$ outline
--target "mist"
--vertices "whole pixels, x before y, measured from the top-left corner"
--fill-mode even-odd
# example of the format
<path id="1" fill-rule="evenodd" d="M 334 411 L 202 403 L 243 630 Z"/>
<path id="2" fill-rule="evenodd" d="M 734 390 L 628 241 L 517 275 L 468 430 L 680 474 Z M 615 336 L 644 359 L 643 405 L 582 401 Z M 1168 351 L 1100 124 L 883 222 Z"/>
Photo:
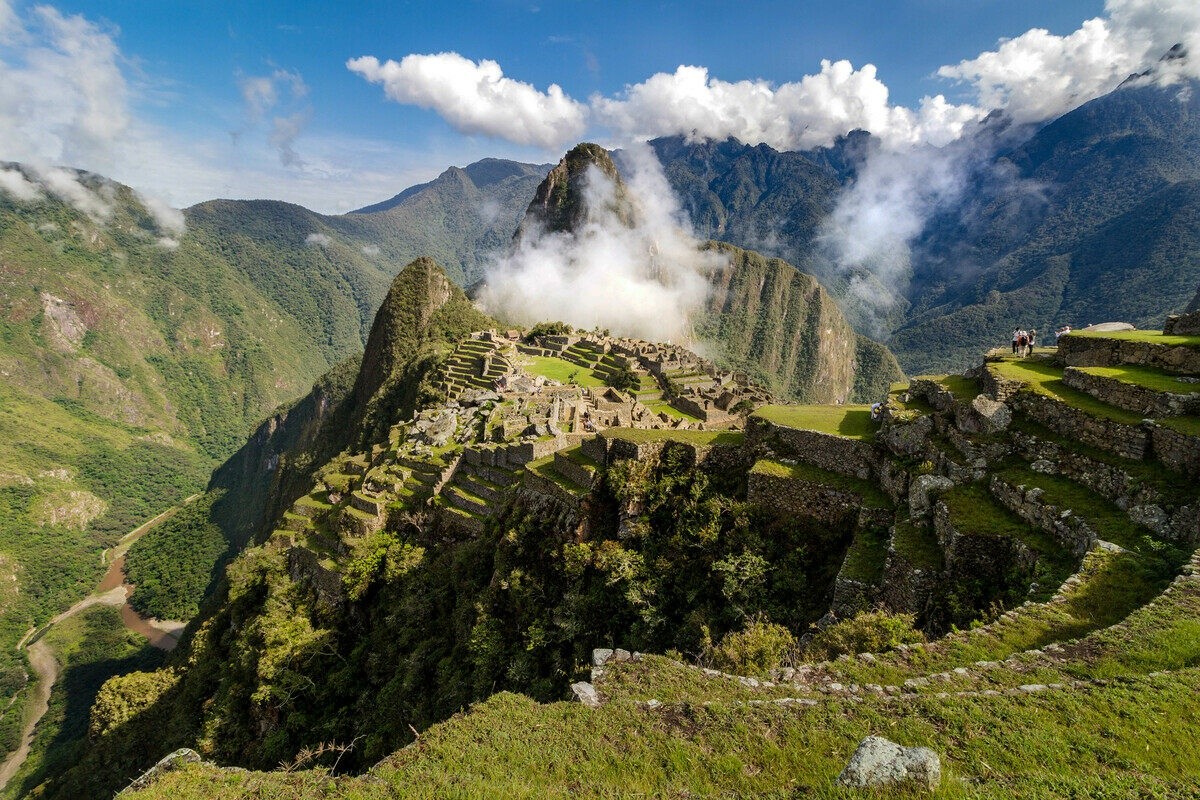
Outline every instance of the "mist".
<path id="1" fill-rule="evenodd" d="M 708 274 L 722 263 L 720 255 L 702 250 L 651 148 L 641 143 L 623 152 L 626 194 L 633 208 L 624 220 L 618 212 L 617 184 L 596 167 L 590 167 L 585 176 L 585 219 L 576 231 L 557 232 L 527 229 L 510 253 L 496 258 L 489 266 L 478 300 L 487 313 L 521 325 L 547 320 L 561 320 L 581 329 L 608 329 L 614 334 L 659 341 L 689 342 L 692 337 L 691 319 L 703 306 L 708 290 Z"/>
<path id="2" fill-rule="evenodd" d="M 976 189 L 990 197 L 1022 195 L 1037 199 L 1044 188 L 1020 176 L 1005 163 L 995 162 L 996 153 L 1029 137 L 1031 126 L 1013 125 L 1001 115 L 993 115 L 961 138 L 942 146 L 922 145 L 899 149 L 875 148 L 868 151 L 853 181 L 843 189 L 830 216 L 823 222 L 816 239 L 819 252 L 841 284 L 838 293 L 845 310 L 862 332 L 885 341 L 891 333 L 890 320 L 907 305 L 907 296 L 914 270 L 914 243 L 924 234 L 931 219 L 942 213 L 951 213 L 964 232 L 986 221 L 968 199 Z M 961 276 L 975 267 L 965 262 L 948 266 Z"/>

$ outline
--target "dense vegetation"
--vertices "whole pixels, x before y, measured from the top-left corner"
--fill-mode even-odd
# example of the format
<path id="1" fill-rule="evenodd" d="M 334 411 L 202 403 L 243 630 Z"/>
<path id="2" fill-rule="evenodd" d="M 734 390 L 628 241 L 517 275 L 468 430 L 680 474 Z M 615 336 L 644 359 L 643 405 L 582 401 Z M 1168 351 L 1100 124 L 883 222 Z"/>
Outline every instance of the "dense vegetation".
<path id="1" fill-rule="evenodd" d="M 7 799 L 24 797 L 49 776 L 60 772 L 79 760 L 88 743 L 89 712 L 100 689 L 108 679 L 135 670 L 153 669 L 162 663 L 162 653 L 149 647 L 144 638 L 130 632 L 124 627 L 118 609 L 98 605 L 58 624 L 47 633 L 45 639 L 61 665 L 61 675 L 51 695 L 49 709 L 41 722 L 28 759 L 0 796 Z"/>
<path id="2" fill-rule="evenodd" d="M 125 570 L 128 581 L 136 586 L 128 602 L 142 615 L 159 619 L 188 620 L 198 614 L 200 602 L 216 578 L 217 570 L 228 551 L 229 544 L 220 528 L 211 518 L 211 505 L 220 498 L 220 493 L 210 493 L 200 500 L 189 504 L 139 539 L 126 555 Z"/>

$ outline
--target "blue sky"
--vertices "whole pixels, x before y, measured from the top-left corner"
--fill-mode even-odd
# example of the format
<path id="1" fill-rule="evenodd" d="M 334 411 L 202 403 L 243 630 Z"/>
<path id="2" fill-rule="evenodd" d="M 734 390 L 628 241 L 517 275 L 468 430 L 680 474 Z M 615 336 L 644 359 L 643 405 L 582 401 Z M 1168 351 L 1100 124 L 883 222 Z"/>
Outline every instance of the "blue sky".
<path id="1" fill-rule="evenodd" d="M 994 104 L 1033 119 L 1062 112 L 1066 103 L 1106 89 L 1172 36 L 1171 26 L 1191 25 L 1191 3 L 1168 1 L 1184 22 L 1146 23 L 1147 0 L 1029 2 L 1025 0 L 881 0 L 877 2 L 599 3 L 499 0 L 465 3 L 167 2 L 163 0 L 53 0 L 47 5 L 0 0 L 0 79 L 11 77 L 8 96 L 0 88 L 0 160 L 46 160 L 103 171 L 181 206 L 213 196 L 275 197 L 333 213 L 380 199 L 446 168 L 490 155 L 552 161 L 577 137 L 617 143 L 628 137 L 689 132 L 764 141 L 775 146 L 813 146 L 850 127 L 871 127 L 897 146 L 945 143 Z M 485 58 L 504 74 L 494 108 L 472 95 Z M 1031 57 L 1045 72 L 1068 80 L 1047 94 L 1024 76 Z M 67 97 L 42 113 L 20 100 L 50 87 Z M 454 59 L 387 66 L 389 58 L 454 53 Z M 27 122 L 39 113 L 59 126 L 42 132 Z M 44 52 L 60 56 L 50 75 L 39 73 Z M 96 123 L 104 108 L 125 112 L 123 118 Z M 365 55 L 377 60 L 351 71 L 346 61 Z M 59 118 L 63 107 L 82 107 L 80 119 Z M 77 76 L 84 73 L 107 76 L 97 87 Z M 1090 53 L 1113 39 L 1122 44 L 1113 52 Z M 703 67 L 708 73 L 682 75 L 680 65 Z M 105 136 L 138 144 L 104 147 Z M 966 64 L 952 75 L 937 76 L 939 68 Z M 548 97 L 550 83 L 561 87 L 563 98 Z M 841 72 L 821 60 L 850 62 Z M 1080 26 L 1095 17 L 1104 31 Z"/>

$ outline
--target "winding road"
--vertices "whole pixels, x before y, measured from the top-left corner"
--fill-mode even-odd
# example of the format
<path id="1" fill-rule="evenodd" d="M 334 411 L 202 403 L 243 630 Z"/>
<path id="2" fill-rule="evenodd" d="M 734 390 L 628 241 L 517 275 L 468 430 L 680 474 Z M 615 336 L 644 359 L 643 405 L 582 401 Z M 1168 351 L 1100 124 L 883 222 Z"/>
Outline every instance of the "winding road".
<path id="1" fill-rule="evenodd" d="M 31 628 L 17 644 L 17 650 L 24 648 L 37 682 L 18 749 L 9 754 L 0 768 L 0 790 L 4 789 L 28 757 L 38 724 L 47 711 L 52 689 L 59 675 L 59 664 L 52 650 L 44 640 L 45 633 L 54 625 L 95 605 L 121 606 L 122 620 L 127 628 L 147 638 L 152 646 L 169 651 L 177 644 L 185 622 L 147 620 L 139 615 L 127 602 L 133 586 L 124 581 L 124 554 L 140 537 L 172 516 L 184 506 L 202 496 L 194 493 L 179 505 L 165 511 L 123 536 L 117 545 L 101 554 L 102 563 L 107 563 L 108 567 L 95 592 L 54 617 L 39 629 Z"/>

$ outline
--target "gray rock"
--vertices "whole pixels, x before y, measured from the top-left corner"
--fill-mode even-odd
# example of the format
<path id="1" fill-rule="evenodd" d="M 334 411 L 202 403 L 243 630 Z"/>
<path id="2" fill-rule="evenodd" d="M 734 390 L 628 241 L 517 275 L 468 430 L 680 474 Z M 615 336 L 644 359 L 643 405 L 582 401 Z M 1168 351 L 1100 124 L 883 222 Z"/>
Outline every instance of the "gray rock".
<path id="1" fill-rule="evenodd" d="M 1007 429 L 1012 420 L 1012 411 L 1005 403 L 993 400 L 981 394 L 972 401 L 971 406 L 981 423 L 983 433 L 995 433 Z"/>
<path id="2" fill-rule="evenodd" d="M 915 783 L 933 791 L 941 782 L 940 758 L 934 751 L 923 747 L 904 747 L 882 737 L 869 736 L 861 742 L 845 768 L 836 779 L 839 784 L 858 788 L 888 786 L 906 783 Z"/>
<path id="3" fill-rule="evenodd" d="M 148 787 L 162 774 L 181 769 L 190 764 L 200 764 L 202 760 L 199 754 L 188 748 L 181 748 L 160 759 L 156 764 L 133 781 L 116 796 L 121 796 L 128 792 L 139 791 Z"/>
<path id="4" fill-rule="evenodd" d="M 919 475 L 910 483 L 909 494 L 909 504 L 910 516 L 914 518 L 922 517 L 928 514 L 932 506 L 932 497 L 953 488 L 954 484 L 950 479 L 936 475 Z"/>
<path id="5" fill-rule="evenodd" d="M 604 666 L 613 655 L 615 650 L 607 648 L 595 648 L 592 652 L 592 665 L 598 667 Z"/>
<path id="6" fill-rule="evenodd" d="M 1135 523 L 1149 528 L 1160 536 L 1169 536 L 1171 531 L 1171 518 L 1162 508 L 1156 505 L 1137 505 L 1128 510 L 1129 517 Z"/>
<path id="7" fill-rule="evenodd" d="M 593 708 L 598 708 L 601 704 L 598 692 L 592 684 L 587 682 L 572 683 L 570 687 L 576 698 L 584 705 Z"/>
<path id="8" fill-rule="evenodd" d="M 1046 459 L 1038 459 L 1030 464 L 1030 469 L 1037 473 L 1050 475 L 1057 474 L 1059 468 L 1054 463 Z"/>

